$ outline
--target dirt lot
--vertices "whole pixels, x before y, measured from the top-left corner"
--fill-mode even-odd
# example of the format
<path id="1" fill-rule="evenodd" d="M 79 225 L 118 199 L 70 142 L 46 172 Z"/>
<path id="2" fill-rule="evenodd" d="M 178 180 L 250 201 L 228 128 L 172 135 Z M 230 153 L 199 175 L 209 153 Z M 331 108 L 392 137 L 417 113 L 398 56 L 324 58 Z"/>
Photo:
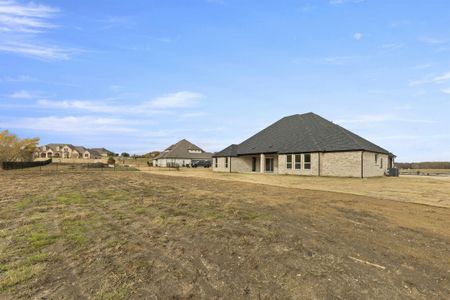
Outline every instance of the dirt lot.
<path id="1" fill-rule="evenodd" d="M 12 171 L 0 173 L 2 192 L 0 199 L 0 298 L 103 299 L 217 298 L 282 299 L 448 299 L 450 294 L 450 209 L 374 198 L 366 196 L 291 188 L 232 181 L 132 172 L 45 173 L 39 174 Z"/>
<path id="2" fill-rule="evenodd" d="M 172 176 L 176 176 L 217 179 L 221 180 L 246 182 L 293 188 L 324 191 L 340 192 L 398 201 L 418 203 L 450 208 L 450 177 L 414 176 L 390 177 L 368 178 L 363 179 L 357 178 L 318 177 L 283 175 L 276 175 L 253 173 L 254 174 L 236 173 L 228 173 L 214 172 L 209 169 L 195 169 L 181 168 L 178 172 L 173 169 L 159 168 L 139 167 L 142 171 L 154 174 L 162 174 Z"/>

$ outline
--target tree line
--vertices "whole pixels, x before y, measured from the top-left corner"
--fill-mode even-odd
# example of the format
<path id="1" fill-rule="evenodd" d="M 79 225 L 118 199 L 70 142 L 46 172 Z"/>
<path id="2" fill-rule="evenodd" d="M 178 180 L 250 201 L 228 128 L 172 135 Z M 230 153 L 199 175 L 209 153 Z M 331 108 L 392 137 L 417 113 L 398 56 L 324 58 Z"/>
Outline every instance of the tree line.
<path id="1" fill-rule="evenodd" d="M 450 162 L 420 162 L 402 163 L 398 163 L 396 162 L 395 164 L 398 168 L 403 169 L 450 169 Z"/>

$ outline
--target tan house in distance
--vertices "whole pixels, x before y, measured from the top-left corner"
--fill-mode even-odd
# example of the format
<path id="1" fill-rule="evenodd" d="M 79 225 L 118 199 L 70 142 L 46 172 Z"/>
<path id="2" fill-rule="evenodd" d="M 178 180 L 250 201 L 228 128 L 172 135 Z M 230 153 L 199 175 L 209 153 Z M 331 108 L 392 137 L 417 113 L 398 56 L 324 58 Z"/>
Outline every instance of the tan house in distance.
<path id="1" fill-rule="evenodd" d="M 220 172 L 253 172 L 283 174 L 315 176 L 368 177 L 383 176 L 388 169 L 393 167 L 395 157 L 392 153 L 333 123 L 313 113 L 306 113 L 289 116 L 281 119 L 238 145 L 234 144 L 213 155 L 213 170 Z"/>
<path id="2" fill-rule="evenodd" d="M 114 154 L 114 153 L 104 148 L 95 148 L 91 149 L 81 146 L 75 146 L 71 144 L 48 144 L 37 148 L 37 149 L 34 155 L 35 158 L 52 158 L 75 159 L 97 159 L 106 158 Z"/>
<path id="3" fill-rule="evenodd" d="M 153 160 L 153 166 L 160 167 L 182 167 L 191 166 L 192 163 L 198 161 L 210 161 L 212 157 L 212 153 L 205 152 L 204 150 L 188 141 L 184 139 L 172 145 L 167 148 L 156 157 Z"/>

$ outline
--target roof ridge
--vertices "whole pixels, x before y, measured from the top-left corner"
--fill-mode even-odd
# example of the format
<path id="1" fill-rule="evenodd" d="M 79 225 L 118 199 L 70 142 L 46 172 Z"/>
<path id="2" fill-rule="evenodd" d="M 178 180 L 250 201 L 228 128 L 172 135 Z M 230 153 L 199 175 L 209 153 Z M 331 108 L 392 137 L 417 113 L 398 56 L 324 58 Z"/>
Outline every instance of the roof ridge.
<path id="1" fill-rule="evenodd" d="M 385 149 L 352 132 L 349 130 L 312 112 L 301 114 L 296 114 L 284 117 L 249 137 L 238 145 L 238 155 L 262 153 L 320 152 L 329 151 L 358 151 L 363 150 L 384 153 L 390 153 Z"/>

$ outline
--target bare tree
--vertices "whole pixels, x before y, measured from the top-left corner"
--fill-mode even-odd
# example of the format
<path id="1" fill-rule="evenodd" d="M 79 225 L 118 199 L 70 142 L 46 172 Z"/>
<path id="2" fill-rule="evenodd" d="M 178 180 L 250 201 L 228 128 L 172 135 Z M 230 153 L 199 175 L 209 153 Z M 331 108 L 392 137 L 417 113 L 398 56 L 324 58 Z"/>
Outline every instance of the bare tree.
<path id="1" fill-rule="evenodd" d="M 39 138 L 30 138 L 20 139 L 17 135 L 9 133 L 8 129 L 0 132 L 0 162 L 26 161 L 31 161 L 33 154 L 35 151 L 39 142 Z"/>

